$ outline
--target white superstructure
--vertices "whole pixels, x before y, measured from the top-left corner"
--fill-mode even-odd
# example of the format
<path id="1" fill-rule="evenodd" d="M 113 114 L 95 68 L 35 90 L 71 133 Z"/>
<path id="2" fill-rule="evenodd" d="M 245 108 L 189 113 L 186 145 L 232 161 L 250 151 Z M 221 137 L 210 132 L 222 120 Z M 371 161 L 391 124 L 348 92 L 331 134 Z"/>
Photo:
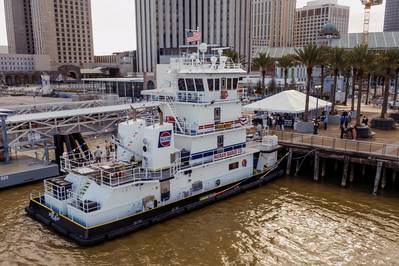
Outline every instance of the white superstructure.
<path id="1" fill-rule="evenodd" d="M 115 158 L 96 163 L 88 154 L 86 158 L 77 158 L 72 154 L 65 155 L 62 161 L 62 168 L 69 173 L 64 180 L 49 180 L 45 182 L 45 204 L 52 209 L 82 225 L 90 227 L 118 220 L 200 194 L 246 179 L 254 175 L 255 168 L 261 171 L 275 163 L 277 156 L 276 151 L 266 155 L 259 155 L 259 150 L 247 147 L 246 134 L 246 127 L 242 118 L 238 81 L 246 73 L 239 65 L 232 62 L 219 51 L 219 56 L 205 57 L 206 45 L 201 45 L 202 54 L 198 53 L 172 60 L 169 65 L 159 65 L 157 71 L 157 89 L 143 92 L 147 97 L 160 102 L 160 114 L 144 119 L 136 119 L 133 113 L 133 119 L 119 124 L 118 135 L 114 141 L 118 145 Z M 276 140 L 266 144 L 272 146 L 277 145 Z M 257 159 L 253 160 L 256 153 Z"/>

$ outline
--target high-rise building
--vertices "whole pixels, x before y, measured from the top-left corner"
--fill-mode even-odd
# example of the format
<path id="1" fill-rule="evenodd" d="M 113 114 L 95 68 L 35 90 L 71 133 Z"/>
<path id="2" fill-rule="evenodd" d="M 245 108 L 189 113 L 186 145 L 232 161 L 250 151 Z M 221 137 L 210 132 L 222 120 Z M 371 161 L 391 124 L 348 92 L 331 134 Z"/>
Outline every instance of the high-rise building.
<path id="1" fill-rule="evenodd" d="M 339 32 L 342 34 L 348 33 L 349 19 L 349 14 L 350 8 L 347 6 L 338 5 L 337 0 L 318 0 L 316 1 L 311 1 L 305 6 L 296 10 L 294 34 L 294 40 L 295 46 L 303 46 L 309 43 L 315 43 L 321 30 L 325 24 L 334 24 Z"/>
<path id="2" fill-rule="evenodd" d="M 384 21 L 384 31 L 386 32 L 395 31 L 399 31 L 399 14 L 398 16 L 399 10 L 399 0 L 386 0 L 385 18 Z"/>
<path id="3" fill-rule="evenodd" d="M 294 22 L 296 6 L 296 0 L 252 0 L 252 45 L 258 46 L 281 47 L 289 47 L 293 45 L 294 26 Z"/>
<path id="4" fill-rule="evenodd" d="M 5 0 L 4 2 L 5 8 L 6 24 L 8 43 L 9 48 L 9 52 L 13 54 L 35 54 L 33 37 L 32 18 L 30 10 L 31 8 L 30 4 L 31 0 Z"/>
<path id="5" fill-rule="evenodd" d="M 156 0 L 136 0 L 137 54 L 138 72 L 154 72 L 156 64 L 161 62 L 161 57 L 170 54 L 177 53 L 179 46 L 186 44 L 185 39 L 185 30 L 199 28 L 202 34 L 202 38 L 201 42 L 222 46 L 228 46 L 244 56 L 249 60 L 250 54 L 251 32 L 250 21 L 251 11 L 251 0 L 164 0 L 160 1 Z"/>
<path id="6" fill-rule="evenodd" d="M 91 12 L 91 0 L 5 0 L 5 7 L 7 31 L 8 41 L 11 53 L 36 54 L 49 54 L 52 65 L 63 65 L 67 64 L 78 65 L 84 63 L 90 63 L 94 62 Z"/>

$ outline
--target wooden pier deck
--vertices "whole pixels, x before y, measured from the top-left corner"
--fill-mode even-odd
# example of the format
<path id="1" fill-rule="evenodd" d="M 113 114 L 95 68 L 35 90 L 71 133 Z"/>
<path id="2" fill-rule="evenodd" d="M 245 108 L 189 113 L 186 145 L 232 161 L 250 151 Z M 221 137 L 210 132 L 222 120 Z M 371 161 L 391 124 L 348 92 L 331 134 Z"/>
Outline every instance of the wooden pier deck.
<path id="1" fill-rule="evenodd" d="M 392 178 L 392 183 L 395 184 L 397 173 L 399 170 L 399 145 L 395 143 L 391 144 L 369 141 L 363 141 L 335 138 L 326 136 L 279 131 L 268 131 L 266 135 L 276 135 L 280 145 L 289 150 L 287 166 L 287 175 L 291 174 L 291 167 L 293 164 L 293 154 L 307 154 L 307 156 L 313 156 L 313 166 L 314 180 L 318 182 L 320 173 L 323 177 L 326 173 L 326 166 L 327 162 L 333 162 L 335 165 L 334 172 L 338 171 L 337 162 L 343 161 L 341 186 L 345 187 L 348 180 L 353 183 L 355 167 L 361 167 L 363 176 L 366 172 L 366 167 L 371 167 L 375 168 L 375 178 L 374 182 L 373 193 L 376 195 L 380 187 L 384 189 L 387 183 L 387 178 Z M 296 164 L 296 173 L 298 172 L 301 165 L 297 159 Z"/>
<path id="2" fill-rule="evenodd" d="M 399 145 L 393 144 L 377 143 L 379 142 L 362 141 L 336 138 L 318 135 L 302 134 L 292 132 L 276 131 L 269 131 L 267 135 L 275 135 L 278 137 L 280 145 L 322 149 L 339 153 L 353 153 L 362 154 L 389 160 L 395 160 L 399 159 Z"/>

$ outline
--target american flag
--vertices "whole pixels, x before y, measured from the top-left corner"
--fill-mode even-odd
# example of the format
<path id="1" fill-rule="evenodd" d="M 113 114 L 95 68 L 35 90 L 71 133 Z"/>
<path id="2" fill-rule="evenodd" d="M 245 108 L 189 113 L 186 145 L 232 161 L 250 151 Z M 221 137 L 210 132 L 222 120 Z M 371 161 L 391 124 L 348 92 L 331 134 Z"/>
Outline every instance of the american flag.
<path id="1" fill-rule="evenodd" d="M 188 43 L 195 42 L 199 42 L 201 39 L 201 32 L 197 31 L 189 31 L 187 32 L 186 33 L 186 42 Z"/>

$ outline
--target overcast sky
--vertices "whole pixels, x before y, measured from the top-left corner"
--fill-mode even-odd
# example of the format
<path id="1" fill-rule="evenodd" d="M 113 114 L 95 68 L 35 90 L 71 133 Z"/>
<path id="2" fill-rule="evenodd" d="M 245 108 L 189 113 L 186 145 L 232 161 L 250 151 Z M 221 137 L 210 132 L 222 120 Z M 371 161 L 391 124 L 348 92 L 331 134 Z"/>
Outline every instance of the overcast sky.
<path id="1" fill-rule="evenodd" d="M 107 54 L 118 51 L 130 50 L 135 49 L 136 45 L 135 35 L 134 0 L 92 0 L 93 29 L 94 35 L 94 47 L 96 55 Z M 360 0 L 339 0 L 340 4 L 351 6 L 349 32 L 362 32 L 363 28 L 363 9 Z M 382 31 L 383 27 L 384 9 L 385 5 L 372 8 L 370 31 Z M 5 28 L 4 5 L 4 0 L 0 0 L 0 45 L 6 45 L 7 41 Z M 298 7 L 302 7 L 308 0 L 297 0 Z"/>

